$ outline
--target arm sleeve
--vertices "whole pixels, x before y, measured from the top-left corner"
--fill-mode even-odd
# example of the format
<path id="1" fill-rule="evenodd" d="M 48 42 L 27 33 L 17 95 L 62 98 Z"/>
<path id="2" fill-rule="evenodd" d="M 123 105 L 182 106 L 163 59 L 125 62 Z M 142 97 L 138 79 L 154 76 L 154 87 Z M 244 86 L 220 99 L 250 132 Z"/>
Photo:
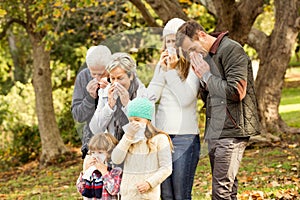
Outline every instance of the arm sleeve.
<path id="1" fill-rule="evenodd" d="M 113 115 L 115 111 L 115 109 L 111 109 L 109 105 L 108 106 L 108 101 L 107 97 L 106 90 L 101 89 L 98 94 L 99 96 L 99 100 L 96 111 L 95 112 L 91 120 L 89 125 L 92 132 L 94 134 L 101 132 L 105 132 L 106 131 L 109 124 L 113 117 Z"/>
<path id="2" fill-rule="evenodd" d="M 85 78 L 83 73 L 80 73 L 76 79 L 74 89 L 72 100 L 71 112 L 72 112 L 73 117 L 76 121 L 81 123 L 86 121 L 90 119 L 94 113 L 95 109 L 95 99 L 94 99 L 90 96 L 86 90 L 86 86 L 88 82 Z"/>
<path id="3" fill-rule="evenodd" d="M 126 134 L 124 134 L 122 138 L 118 144 L 114 149 L 111 156 L 112 162 L 115 164 L 120 164 L 124 161 L 127 154 L 128 150 L 130 146 L 133 142 L 133 140 L 129 140 L 126 136 Z"/>
<path id="4" fill-rule="evenodd" d="M 98 104 L 98 106 L 91 120 L 89 125 L 92 132 L 94 134 L 101 132 L 105 132 L 107 129 L 108 125 L 112 119 L 113 117 L 114 110 L 109 107 L 108 103 L 105 103 L 101 108 Z"/>
<path id="5" fill-rule="evenodd" d="M 241 101 L 245 97 L 247 85 L 247 74 L 248 66 L 249 62 L 248 57 L 241 46 L 237 45 L 231 45 L 225 49 L 226 53 L 223 54 L 227 56 L 221 57 L 221 63 L 223 67 L 224 72 L 225 80 L 221 78 L 222 77 L 212 71 L 212 75 L 209 78 L 207 82 L 207 88 L 211 96 L 226 98 L 232 101 Z M 212 68 L 217 68 L 215 63 L 211 59 L 210 66 Z M 218 70 L 214 70 L 215 72 Z"/>
<path id="6" fill-rule="evenodd" d="M 157 65 L 152 79 L 148 86 L 147 90 L 155 96 L 155 101 L 158 101 L 160 99 L 162 91 L 165 85 L 165 79 L 164 77 L 165 73 L 162 69 L 161 70 L 159 65 Z"/>
<path id="7" fill-rule="evenodd" d="M 81 172 L 76 182 L 76 186 L 77 190 L 80 194 L 82 194 L 84 190 L 86 184 L 82 177 L 83 173 Z"/>
<path id="8" fill-rule="evenodd" d="M 166 135 L 161 135 L 157 142 L 158 142 L 158 154 L 159 168 L 155 174 L 146 180 L 151 186 L 153 188 L 162 183 L 172 172 L 172 161 L 170 144 L 168 139 Z"/>
<path id="9" fill-rule="evenodd" d="M 198 91 L 200 83 L 199 79 L 197 77 L 191 69 L 186 80 L 184 81 L 181 80 L 176 70 L 169 70 L 166 74 L 166 80 L 167 86 L 170 90 L 176 97 L 181 107 L 184 107 L 191 104 L 197 96 Z"/>
<path id="10" fill-rule="evenodd" d="M 122 172 L 121 168 L 117 167 L 110 170 L 107 174 L 103 176 L 104 187 L 107 191 L 110 194 L 114 196 L 115 195 L 117 195 L 120 189 L 121 177 Z"/>

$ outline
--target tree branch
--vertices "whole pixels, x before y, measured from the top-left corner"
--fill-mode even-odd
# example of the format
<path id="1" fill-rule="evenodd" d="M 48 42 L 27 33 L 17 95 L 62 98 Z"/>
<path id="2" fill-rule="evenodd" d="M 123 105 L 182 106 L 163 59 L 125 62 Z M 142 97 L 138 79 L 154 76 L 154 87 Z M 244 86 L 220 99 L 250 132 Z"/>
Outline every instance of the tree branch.
<path id="1" fill-rule="evenodd" d="M 262 45 L 268 44 L 266 42 L 266 41 L 268 38 L 268 36 L 263 32 L 257 29 L 253 28 L 252 28 L 248 35 L 247 41 L 247 45 L 248 44 L 252 47 L 257 51 L 258 51 L 258 55 L 261 55 L 262 52 L 259 52 L 262 48 L 263 50 Z"/>
<path id="2" fill-rule="evenodd" d="M 159 24 L 157 24 L 155 20 L 148 11 L 145 5 L 139 0 L 130 0 L 131 3 L 137 7 L 140 11 L 143 17 L 148 24 L 149 26 L 154 27 L 160 27 Z"/>
<path id="3" fill-rule="evenodd" d="M 13 23 L 17 23 L 21 25 L 26 29 L 26 23 L 24 21 L 14 18 L 12 19 L 10 19 L 3 27 L 3 29 L 1 33 L 0 34 L 0 41 L 4 36 L 5 38 L 6 32 Z"/>

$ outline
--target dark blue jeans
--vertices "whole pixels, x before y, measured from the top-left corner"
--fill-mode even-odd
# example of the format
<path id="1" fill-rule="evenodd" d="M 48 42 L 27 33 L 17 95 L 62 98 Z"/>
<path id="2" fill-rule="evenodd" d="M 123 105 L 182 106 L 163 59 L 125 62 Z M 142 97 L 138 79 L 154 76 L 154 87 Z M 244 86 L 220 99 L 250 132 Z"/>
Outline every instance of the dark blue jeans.
<path id="1" fill-rule="evenodd" d="M 199 135 L 195 135 L 189 134 L 191 135 L 170 135 L 174 146 L 174 151 L 172 155 L 173 165 L 173 169 L 172 173 L 161 185 L 161 200 L 191 200 L 191 194 L 193 185 L 194 177 L 198 161 L 199 161 L 200 149 L 200 142 Z"/>

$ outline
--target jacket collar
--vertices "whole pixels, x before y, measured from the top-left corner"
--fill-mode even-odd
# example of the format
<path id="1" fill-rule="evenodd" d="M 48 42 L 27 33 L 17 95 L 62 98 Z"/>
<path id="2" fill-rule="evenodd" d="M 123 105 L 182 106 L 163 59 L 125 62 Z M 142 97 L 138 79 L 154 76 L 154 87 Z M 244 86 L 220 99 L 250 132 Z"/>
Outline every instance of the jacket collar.
<path id="1" fill-rule="evenodd" d="M 223 32 L 219 32 L 213 33 L 210 35 L 217 38 L 215 42 L 213 43 L 212 47 L 211 47 L 209 52 L 213 54 L 216 54 L 218 48 L 224 36 L 228 35 L 229 32 L 227 31 Z"/>

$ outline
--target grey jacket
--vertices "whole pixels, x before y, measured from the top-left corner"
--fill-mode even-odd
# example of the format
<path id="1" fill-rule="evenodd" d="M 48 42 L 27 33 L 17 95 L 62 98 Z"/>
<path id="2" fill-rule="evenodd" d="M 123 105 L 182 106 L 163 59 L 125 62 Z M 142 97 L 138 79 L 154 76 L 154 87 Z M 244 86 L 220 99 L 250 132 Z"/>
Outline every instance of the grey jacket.
<path id="1" fill-rule="evenodd" d="M 251 60 L 247 55 L 240 44 L 230 39 L 224 34 L 219 36 L 214 48 L 205 59 L 210 65 L 212 75 L 208 80 L 205 89 L 200 90 L 206 106 L 206 123 L 205 138 L 215 138 L 247 137 L 261 133 L 260 132 L 260 126 L 257 109 L 257 102 L 254 89 L 254 83 Z"/>
<path id="2" fill-rule="evenodd" d="M 74 120 L 82 125 L 83 125 L 83 130 L 77 130 L 80 137 L 82 133 L 82 150 L 87 147 L 87 145 L 90 139 L 93 135 L 89 127 L 89 125 L 91 118 L 92 118 L 96 108 L 96 99 L 92 98 L 86 89 L 86 87 L 90 80 L 92 80 L 88 67 L 80 71 L 76 78 L 73 95 L 72 99 L 72 103 L 71 110 Z"/>

